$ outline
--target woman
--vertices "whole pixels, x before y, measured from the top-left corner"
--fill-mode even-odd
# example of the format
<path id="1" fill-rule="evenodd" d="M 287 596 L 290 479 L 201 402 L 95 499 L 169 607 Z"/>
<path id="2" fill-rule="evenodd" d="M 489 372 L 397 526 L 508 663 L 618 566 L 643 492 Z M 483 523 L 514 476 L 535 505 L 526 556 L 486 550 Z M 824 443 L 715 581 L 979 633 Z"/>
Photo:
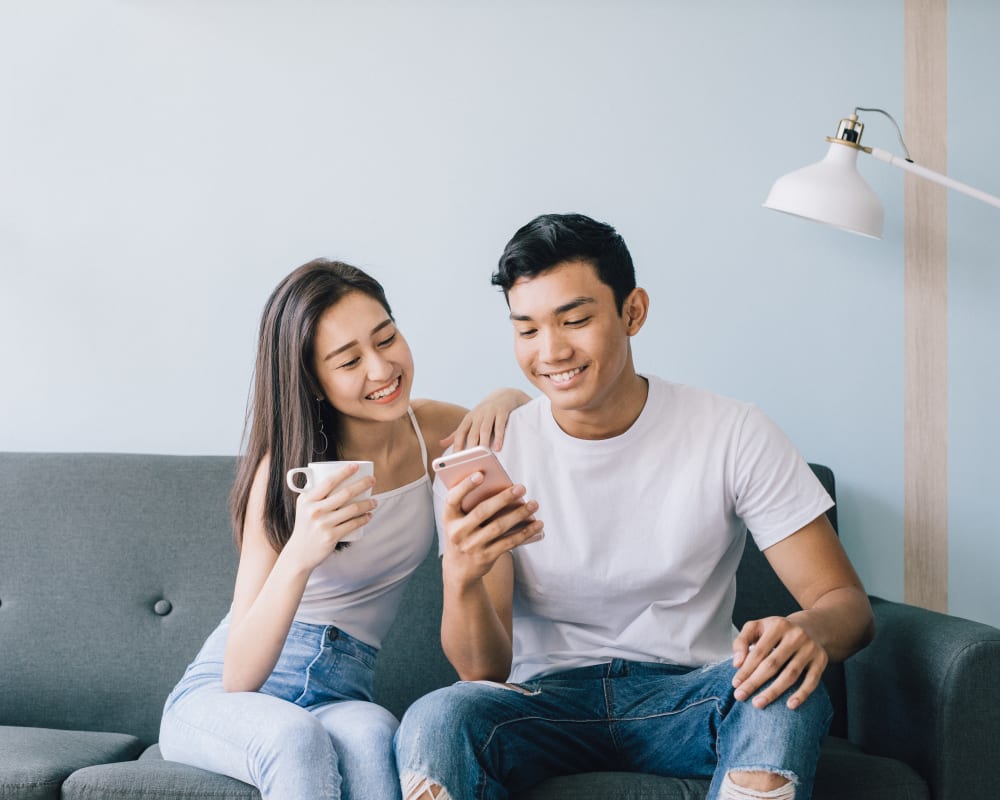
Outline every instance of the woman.
<path id="1" fill-rule="evenodd" d="M 435 533 L 428 467 L 454 430 L 458 447 L 495 431 L 500 439 L 508 412 L 528 399 L 522 392 L 501 389 L 467 416 L 461 407 L 433 401 L 410 401 L 413 360 L 379 283 L 353 266 L 320 259 L 301 266 L 282 281 L 269 298 L 261 320 L 249 436 L 232 495 L 232 516 L 241 553 L 232 606 L 166 701 L 159 743 L 164 757 L 228 775 L 259 787 L 264 800 L 378 799 L 400 796 L 392 749 L 396 718 L 371 701 L 373 668 L 376 652 L 396 613 L 405 583 L 430 549 Z M 320 460 L 373 460 L 375 477 L 356 478 L 351 466 L 296 497 L 285 485 L 286 470 Z M 363 537 L 347 545 L 339 540 L 363 526 Z M 378 491 L 369 498 L 359 497 L 376 483 Z"/>

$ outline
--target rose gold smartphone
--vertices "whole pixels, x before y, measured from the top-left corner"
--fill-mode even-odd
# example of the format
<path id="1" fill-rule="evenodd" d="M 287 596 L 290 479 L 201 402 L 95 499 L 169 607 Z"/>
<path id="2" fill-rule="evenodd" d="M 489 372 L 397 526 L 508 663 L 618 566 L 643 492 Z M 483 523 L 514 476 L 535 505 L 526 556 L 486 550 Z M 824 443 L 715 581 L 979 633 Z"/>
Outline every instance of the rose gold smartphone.
<path id="1" fill-rule="evenodd" d="M 513 483 L 494 453 L 485 447 L 478 446 L 439 457 L 433 463 L 434 470 L 448 490 L 476 471 L 484 473 L 484 481 L 468 493 L 462 501 L 462 510 L 467 513 L 482 501 L 513 485 Z"/>

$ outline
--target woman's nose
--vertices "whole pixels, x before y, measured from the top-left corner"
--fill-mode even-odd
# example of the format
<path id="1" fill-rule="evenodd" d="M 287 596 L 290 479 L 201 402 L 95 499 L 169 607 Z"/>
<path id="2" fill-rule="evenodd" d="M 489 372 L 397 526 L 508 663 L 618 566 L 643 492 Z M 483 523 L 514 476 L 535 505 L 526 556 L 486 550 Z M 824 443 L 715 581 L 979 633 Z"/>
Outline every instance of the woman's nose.
<path id="1" fill-rule="evenodd" d="M 391 376 L 393 371 L 393 367 L 391 362 L 380 354 L 376 352 L 368 359 L 368 378 L 373 381 L 388 380 Z"/>

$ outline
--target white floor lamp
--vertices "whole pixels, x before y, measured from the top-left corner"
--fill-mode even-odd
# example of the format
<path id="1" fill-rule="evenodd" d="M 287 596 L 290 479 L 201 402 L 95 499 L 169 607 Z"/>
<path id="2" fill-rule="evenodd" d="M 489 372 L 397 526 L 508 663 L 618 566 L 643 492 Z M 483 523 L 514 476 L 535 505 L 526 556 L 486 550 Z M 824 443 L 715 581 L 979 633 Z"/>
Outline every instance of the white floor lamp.
<path id="1" fill-rule="evenodd" d="M 858 153 L 865 153 L 916 175 L 1000 208 L 1000 198 L 994 196 L 917 164 L 910 158 L 897 123 L 891 115 L 881 109 L 859 107 L 847 118 L 841 120 L 835 137 L 825 137 L 831 143 L 825 159 L 783 176 L 774 183 L 763 205 L 767 208 L 829 224 L 847 231 L 874 238 L 882 237 L 884 213 L 880 200 L 857 170 Z M 861 146 L 861 136 L 864 126 L 857 116 L 858 111 L 883 113 L 895 125 L 905 157 L 900 157 L 883 149 Z"/>

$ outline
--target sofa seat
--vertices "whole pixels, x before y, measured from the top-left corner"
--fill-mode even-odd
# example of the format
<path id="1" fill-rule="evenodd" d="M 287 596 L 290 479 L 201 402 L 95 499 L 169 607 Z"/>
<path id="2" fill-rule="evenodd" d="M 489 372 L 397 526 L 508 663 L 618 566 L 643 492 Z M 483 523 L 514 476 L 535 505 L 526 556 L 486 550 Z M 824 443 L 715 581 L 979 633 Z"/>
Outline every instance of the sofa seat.
<path id="1" fill-rule="evenodd" d="M 181 797 L 187 800 L 260 800 L 260 794 L 254 787 L 232 778 L 179 763 L 163 760 L 156 744 L 146 749 L 138 760 L 128 763 L 95 765 L 76 771 L 63 783 L 61 799 L 66 800 L 103 800 L 110 797 L 120 800 L 176 800 Z"/>
<path id="2" fill-rule="evenodd" d="M 119 800 L 175 800 L 181 792 L 186 800 L 259 800 L 257 789 L 234 779 L 162 759 L 158 747 L 153 745 L 136 762 L 91 766 L 77 771 L 66 780 L 62 793 L 63 800 L 97 800 L 111 796 Z M 848 741 L 837 737 L 828 737 L 823 746 L 812 800 L 884 800 L 888 796 L 900 800 L 930 800 L 927 786 L 917 773 L 902 762 L 866 754 Z M 667 778 L 629 773 L 602 772 L 573 775 L 550 779 L 534 789 L 518 796 L 515 800 L 705 800 L 708 780 Z"/>
<path id="3" fill-rule="evenodd" d="M 812 800 L 886 800 L 889 796 L 895 800 L 930 800 L 927 785 L 913 769 L 897 760 L 868 755 L 845 739 L 831 736 L 823 743 Z M 676 779 L 630 773 L 603 772 L 573 775 L 551 779 L 518 796 L 515 800 L 705 800 L 710 781 L 695 779 Z"/>
<path id="4" fill-rule="evenodd" d="M 4 754 L 0 762 L 0 798 L 17 798 L 21 800 L 59 800 L 61 784 L 75 771 L 93 765 L 133 760 L 143 751 L 143 745 L 137 737 L 125 734 L 83 731 L 71 731 L 34 727 L 0 726 L 0 753 Z"/>

